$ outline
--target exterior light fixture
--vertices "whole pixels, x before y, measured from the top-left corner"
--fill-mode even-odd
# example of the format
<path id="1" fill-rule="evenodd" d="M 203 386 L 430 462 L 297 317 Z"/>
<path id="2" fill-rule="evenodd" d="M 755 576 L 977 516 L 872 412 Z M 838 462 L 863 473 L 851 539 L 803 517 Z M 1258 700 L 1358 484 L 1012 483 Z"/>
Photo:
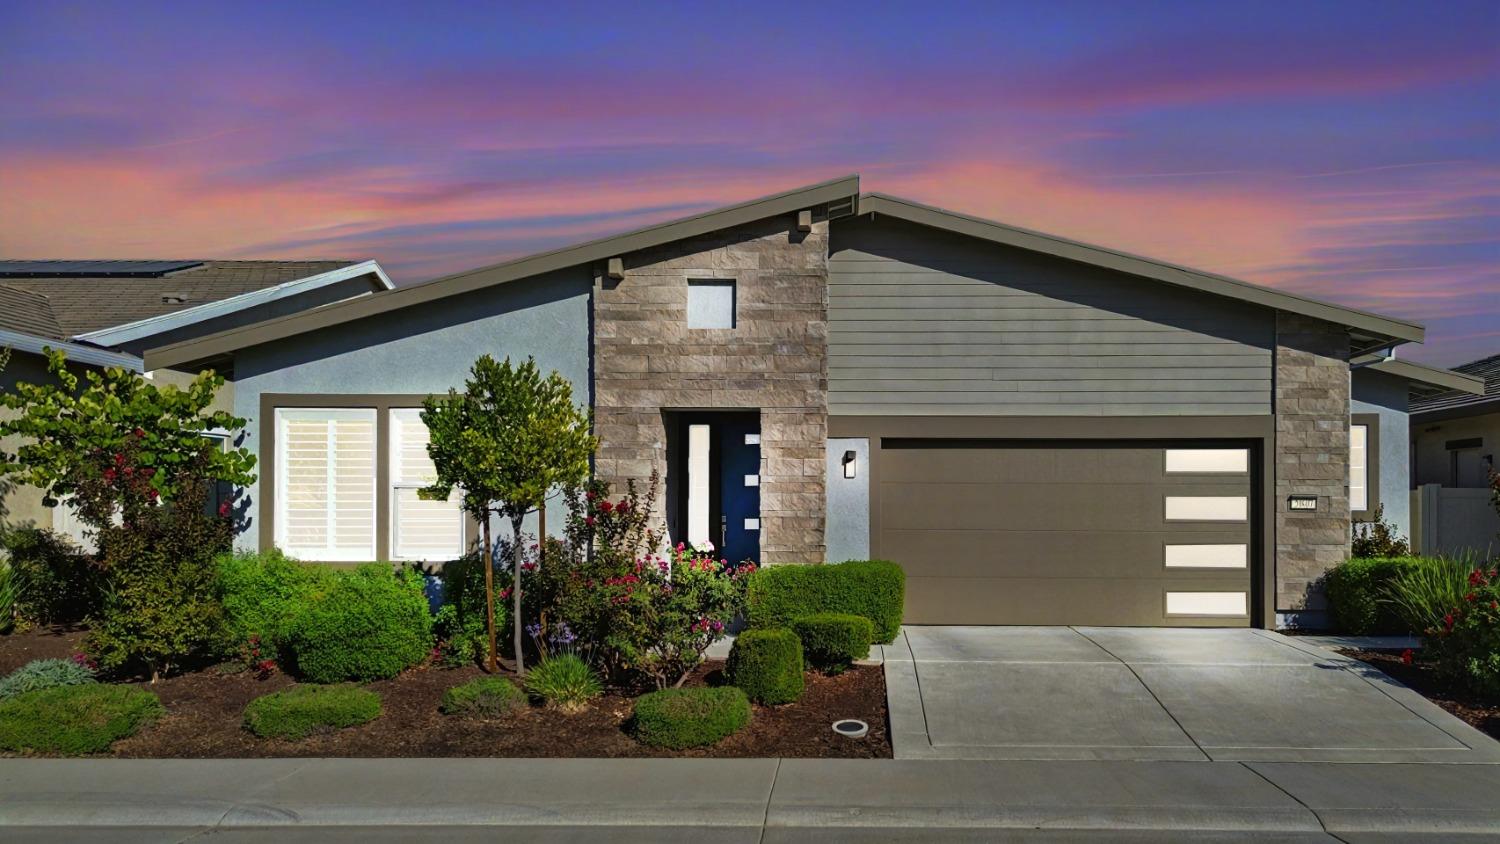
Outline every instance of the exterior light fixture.
<path id="1" fill-rule="evenodd" d="M 843 477 L 847 479 L 852 479 L 856 477 L 857 456 L 855 451 L 851 450 L 844 451 L 841 462 L 843 470 Z"/>

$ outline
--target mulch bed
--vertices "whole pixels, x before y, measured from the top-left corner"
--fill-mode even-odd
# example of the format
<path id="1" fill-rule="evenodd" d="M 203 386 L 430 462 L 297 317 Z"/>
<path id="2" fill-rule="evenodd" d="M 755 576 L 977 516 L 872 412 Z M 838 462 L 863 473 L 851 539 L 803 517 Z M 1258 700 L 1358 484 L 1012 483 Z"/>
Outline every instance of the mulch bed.
<path id="1" fill-rule="evenodd" d="M 1464 688 L 1438 675 L 1432 666 L 1418 661 L 1409 665 L 1404 663 L 1398 652 L 1340 649 L 1340 653 L 1367 663 L 1414 690 L 1455 716 L 1494 738 L 1500 739 L 1500 701 L 1483 698 Z"/>
<path id="2" fill-rule="evenodd" d="M 442 716 L 438 708 L 444 690 L 481 675 L 479 668 L 413 670 L 390 680 L 368 684 L 383 700 L 383 715 L 367 725 L 313 736 L 300 742 L 259 739 L 242 728 L 243 709 L 252 699 L 291 686 L 294 681 L 279 672 L 261 680 L 254 671 L 228 673 L 212 668 L 141 685 L 158 694 L 168 714 L 138 735 L 115 743 L 112 756 L 147 758 L 356 757 L 742 757 L 891 758 L 883 669 L 878 666 L 857 666 L 836 677 L 808 673 L 806 694 L 796 703 L 775 707 L 756 706 L 750 726 L 712 747 L 678 752 L 653 750 L 637 743 L 624 730 L 633 705 L 630 697 L 612 691 L 584 712 L 571 716 L 535 707 L 493 721 Z M 0 636 L 0 672 L 8 672 L 30 660 L 50 656 L 65 657 L 76 651 L 82 632 L 47 630 Z M 831 732 L 832 721 L 855 717 L 870 724 L 869 735 L 862 739 L 847 739 Z M 713 685 L 722 682 L 722 662 L 712 661 L 700 666 L 685 686 Z"/>

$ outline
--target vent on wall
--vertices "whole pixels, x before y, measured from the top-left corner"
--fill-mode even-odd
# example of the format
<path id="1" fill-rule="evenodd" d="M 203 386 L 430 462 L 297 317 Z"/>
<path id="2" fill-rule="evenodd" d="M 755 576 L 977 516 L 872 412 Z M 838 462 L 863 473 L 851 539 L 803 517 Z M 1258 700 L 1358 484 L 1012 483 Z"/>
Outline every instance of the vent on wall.
<path id="1" fill-rule="evenodd" d="M 856 198 L 852 196 L 843 199 L 837 200 L 828 204 L 827 209 L 827 218 L 830 220 L 851 215 L 855 213 L 855 206 Z"/>

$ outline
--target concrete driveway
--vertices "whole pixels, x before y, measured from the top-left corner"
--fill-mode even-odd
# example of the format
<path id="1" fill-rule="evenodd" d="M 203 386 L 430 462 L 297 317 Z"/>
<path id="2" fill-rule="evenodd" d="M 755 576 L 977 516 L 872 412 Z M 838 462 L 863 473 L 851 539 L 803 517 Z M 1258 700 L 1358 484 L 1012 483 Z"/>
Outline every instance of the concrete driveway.
<path id="1" fill-rule="evenodd" d="M 1058 759 L 1500 763 L 1500 745 L 1410 690 L 1362 663 L 1276 633 L 1257 630 L 1029 627 L 908 627 L 883 653 L 896 758 L 947 759 Z"/>

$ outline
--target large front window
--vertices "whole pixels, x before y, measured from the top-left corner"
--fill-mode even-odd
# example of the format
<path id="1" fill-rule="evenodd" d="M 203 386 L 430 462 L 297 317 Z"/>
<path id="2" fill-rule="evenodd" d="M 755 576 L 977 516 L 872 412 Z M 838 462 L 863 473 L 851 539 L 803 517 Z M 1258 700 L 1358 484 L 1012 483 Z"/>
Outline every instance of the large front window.
<path id="1" fill-rule="evenodd" d="M 417 491 L 436 480 L 436 471 L 427 451 L 429 434 L 417 408 L 390 409 L 391 544 L 392 558 L 406 560 L 450 560 L 464 553 L 463 518 L 458 491 L 454 491 L 446 502 L 421 499 Z"/>
<path id="2" fill-rule="evenodd" d="M 375 559 L 376 501 L 376 412 L 372 409 L 277 409 L 276 414 L 277 441 L 275 534 L 277 547 L 295 558 L 323 561 L 367 561 Z"/>

